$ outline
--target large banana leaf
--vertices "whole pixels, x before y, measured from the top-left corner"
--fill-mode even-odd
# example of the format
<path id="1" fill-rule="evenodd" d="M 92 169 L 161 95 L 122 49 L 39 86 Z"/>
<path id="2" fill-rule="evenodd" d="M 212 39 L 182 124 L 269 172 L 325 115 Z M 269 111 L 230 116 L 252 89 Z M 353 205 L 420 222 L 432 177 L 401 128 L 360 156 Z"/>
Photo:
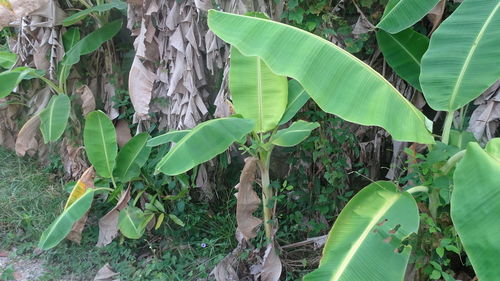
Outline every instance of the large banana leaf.
<path id="1" fill-rule="evenodd" d="M 292 79 L 288 83 L 288 96 L 287 105 L 284 113 L 282 118 L 279 123 L 280 126 L 286 123 L 291 120 L 310 98 L 308 94 L 298 81 Z"/>
<path id="2" fill-rule="evenodd" d="M 135 136 L 127 142 L 123 148 L 119 152 L 116 159 L 116 166 L 114 171 L 114 175 L 122 182 L 127 182 L 138 176 L 140 173 L 141 168 L 142 168 L 148 159 L 151 151 L 151 147 L 145 145 L 149 137 L 148 133 L 142 133 Z"/>
<path id="3" fill-rule="evenodd" d="M 387 5 L 381 20 L 376 26 L 390 33 L 397 33 L 413 25 L 421 19 L 430 11 L 435 7 L 439 0 L 390 0 Z"/>
<path id="4" fill-rule="evenodd" d="M 500 0 L 465 0 L 450 17 L 448 17 L 432 35 L 428 51 L 423 55 L 420 81 L 426 100 L 433 109 L 444 111 L 453 111 L 462 107 L 477 97 L 500 77 L 500 65 L 497 60 L 500 56 Z"/>
<path id="5" fill-rule="evenodd" d="M 376 125 L 385 128 L 396 140 L 413 141 L 423 143 L 434 143 L 433 137 L 426 128 L 426 118 L 387 81 L 378 73 L 367 65 L 349 53 L 324 39 L 302 30 L 273 21 L 209 10 L 208 23 L 212 31 L 225 41 L 236 47 L 245 56 L 259 56 L 274 73 L 294 78 L 303 86 L 306 91 L 324 111 L 335 114 L 349 121 L 365 125 Z"/>
<path id="6" fill-rule="evenodd" d="M 112 178 L 112 173 L 116 163 L 117 149 L 116 134 L 115 129 L 111 121 L 106 114 L 101 111 L 93 111 L 87 115 L 84 130 L 84 144 L 87 156 L 90 161 L 99 175 L 106 178 Z"/>
<path id="7" fill-rule="evenodd" d="M 412 247 L 401 245 L 402 240 L 412 233 L 417 232 L 419 224 L 419 218 L 418 209 L 415 201 L 409 193 L 401 192 L 392 182 L 378 181 L 367 186 L 351 199 L 340 214 L 329 233 L 327 242 L 323 250 L 323 255 L 318 269 L 304 277 L 304 281 L 359 281 L 363 280 L 378 281 L 402 281 Z M 402 249 L 401 253 L 397 249 Z"/>
<path id="8" fill-rule="evenodd" d="M 100 28 L 92 32 L 83 38 L 74 45 L 65 55 L 61 63 L 64 65 L 72 65 L 78 63 L 80 59 L 80 56 L 91 53 L 98 49 L 104 42 L 110 39 L 115 35 L 116 35 L 121 28 L 123 20 L 119 19 L 104 25 Z"/>
<path id="9" fill-rule="evenodd" d="M 420 61 L 427 49 L 429 44 L 429 39 L 425 36 L 411 29 L 408 29 L 395 34 L 391 34 L 381 30 L 377 31 L 376 36 L 378 44 L 387 62 L 398 75 L 409 83 L 415 88 L 421 91 L 419 79 L 421 65 Z"/>
<path id="10" fill-rule="evenodd" d="M 499 242 L 500 226 L 499 216 L 500 212 L 500 137 L 490 141 L 484 151 L 477 143 L 469 143 L 464 157 L 457 166 L 454 175 L 454 188 L 451 200 L 451 214 L 453 222 L 469 259 L 479 280 L 497 280 L 500 276 L 500 269 L 498 262 L 500 255 L 500 246 Z"/>
<path id="11" fill-rule="evenodd" d="M 40 114 L 40 118 L 41 122 L 40 129 L 45 143 L 53 142 L 58 140 L 62 135 L 67 125 L 71 107 L 70 100 L 68 96 L 63 94 L 59 94 L 52 97 L 48 105 Z"/>
<path id="12" fill-rule="evenodd" d="M 252 131 L 255 125 L 254 121 L 250 119 L 230 118 L 211 119 L 198 125 L 194 128 L 176 144 L 158 164 L 156 170 L 160 171 L 168 175 L 177 175 L 183 173 L 223 152 L 234 142 L 241 139 L 246 135 Z"/>
<path id="13" fill-rule="evenodd" d="M 265 132 L 273 129 L 277 126 L 283 115 L 287 104 L 288 90 L 287 77 L 274 74 L 260 58 L 255 56 L 244 56 L 235 47 L 231 47 L 231 61 L 229 75 L 229 86 L 232 96 L 233 104 L 236 112 L 246 118 L 251 119 L 256 121 L 255 128 L 255 132 Z"/>
<path id="14" fill-rule="evenodd" d="M 76 221 L 80 219 L 89 209 L 92 203 L 95 189 L 88 189 L 82 196 L 77 199 L 63 211 L 59 217 L 44 231 L 41 237 L 39 242 L 38 247 L 44 250 L 50 249 L 55 246 L 66 237 L 71 230 Z"/>

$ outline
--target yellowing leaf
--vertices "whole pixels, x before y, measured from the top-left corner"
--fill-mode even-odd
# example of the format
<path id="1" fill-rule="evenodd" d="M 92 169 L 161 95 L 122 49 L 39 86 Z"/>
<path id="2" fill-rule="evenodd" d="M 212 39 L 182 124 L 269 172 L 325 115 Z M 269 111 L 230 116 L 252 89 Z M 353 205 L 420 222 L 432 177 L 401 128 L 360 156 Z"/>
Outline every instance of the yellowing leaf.
<path id="1" fill-rule="evenodd" d="M 78 199 L 85 194 L 86 190 L 89 188 L 93 188 L 94 186 L 93 181 L 95 176 L 95 172 L 92 166 L 85 171 L 81 177 L 77 182 L 74 187 L 68 199 L 64 208 L 65 210 L 70 206 Z"/>

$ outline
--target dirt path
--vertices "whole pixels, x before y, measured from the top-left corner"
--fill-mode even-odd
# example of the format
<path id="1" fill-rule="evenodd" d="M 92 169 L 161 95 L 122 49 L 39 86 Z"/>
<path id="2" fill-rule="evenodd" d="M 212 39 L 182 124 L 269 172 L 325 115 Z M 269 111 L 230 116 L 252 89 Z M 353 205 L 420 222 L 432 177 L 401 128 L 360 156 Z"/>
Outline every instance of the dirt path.
<path id="1" fill-rule="evenodd" d="M 21 281 L 32 281 L 37 280 L 44 275 L 45 271 L 42 264 L 42 261 L 38 259 L 32 259 L 25 257 L 15 256 L 15 249 L 10 252 L 0 251 L 0 281 L 2 277 L 9 278 L 15 278 L 12 280 Z"/>

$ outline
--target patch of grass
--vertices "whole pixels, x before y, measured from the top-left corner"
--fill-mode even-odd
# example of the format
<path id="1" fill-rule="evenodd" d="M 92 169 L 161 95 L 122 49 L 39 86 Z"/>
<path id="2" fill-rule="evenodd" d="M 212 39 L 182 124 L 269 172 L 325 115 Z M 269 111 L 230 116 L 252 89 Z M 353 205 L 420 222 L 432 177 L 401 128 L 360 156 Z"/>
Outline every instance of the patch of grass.
<path id="1" fill-rule="evenodd" d="M 31 160 L 21 159 L 14 154 L 0 147 L 0 237 L 5 237 L 5 239 L 0 239 L 0 248 L 8 248 L 14 243 L 37 240 L 45 228 L 53 221 L 63 208 L 65 194 L 62 185 L 51 180 L 38 164 Z"/>

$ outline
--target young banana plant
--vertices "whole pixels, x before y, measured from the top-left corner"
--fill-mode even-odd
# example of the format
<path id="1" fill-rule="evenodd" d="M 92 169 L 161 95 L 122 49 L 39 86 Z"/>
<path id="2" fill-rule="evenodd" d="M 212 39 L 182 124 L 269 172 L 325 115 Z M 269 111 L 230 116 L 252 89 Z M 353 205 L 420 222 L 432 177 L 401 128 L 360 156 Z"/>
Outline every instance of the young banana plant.
<path id="1" fill-rule="evenodd" d="M 242 55 L 234 46 L 231 50 L 231 64 L 229 76 L 229 85 L 232 95 L 233 104 L 236 115 L 226 118 L 213 119 L 202 123 L 188 131 L 173 131 L 150 140 L 148 145 L 159 145 L 171 141 L 177 143 L 157 165 L 156 169 L 160 172 L 173 176 L 185 173 L 197 165 L 209 160 L 228 149 L 236 141 L 243 150 L 258 159 L 262 188 L 262 202 L 264 217 L 264 227 L 267 239 L 272 240 L 273 232 L 273 215 L 275 206 L 272 202 L 274 193 L 270 184 L 269 174 L 271 154 L 275 146 L 289 147 L 296 145 L 308 137 L 312 130 L 319 127 L 319 123 L 300 120 L 292 123 L 289 127 L 280 130 L 279 126 L 288 122 L 304 104 L 309 98 L 301 86 L 294 80 L 288 81 L 287 77 L 274 74 L 259 57 Z"/>
<path id="2" fill-rule="evenodd" d="M 39 248 L 46 250 L 55 246 L 66 237 L 71 240 L 72 232 L 74 237 L 81 237 L 81 232 L 86 219 L 86 214 L 90 208 L 95 193 L 108 193 L 109 202 L 117 197 L 117 205 L 99 220 L 99 238 L 96 246 L 104 246 L 110 243 L 118 234 L 118 229 L 126 237 L 132 239 L 138 239 L 144 234 L 147 224 L 156 217 L 156 229 L 160 226 L 166 216 L 174 222 L 182 226 L 183 224 L 175 215 L 167 213 L 158 195 L 149 195 L 143 190 L 134 195 L 132 194 L 130 182 L 141 179 L 141 169 L 149 159 L 151 147 L 145 145 L 150 137 L 147 133 L 141 133 L 133 137 L 119 150 L 118 149 L 115 127 L 106 114 L 100 111 L 94 111 L 87 115 L 84 130 L 84 144 L 87 157 L 92 165 L 74 186 L 62 213 L 44 232 L 39 242 Z M 138 200 L 144 196 L 147 200 L 143 210 L 136 207 Z M 99 182 L 100 187 L 94 186 L 94 182 Z M 133 195 L 136 199 L 131 201 Z"/>

